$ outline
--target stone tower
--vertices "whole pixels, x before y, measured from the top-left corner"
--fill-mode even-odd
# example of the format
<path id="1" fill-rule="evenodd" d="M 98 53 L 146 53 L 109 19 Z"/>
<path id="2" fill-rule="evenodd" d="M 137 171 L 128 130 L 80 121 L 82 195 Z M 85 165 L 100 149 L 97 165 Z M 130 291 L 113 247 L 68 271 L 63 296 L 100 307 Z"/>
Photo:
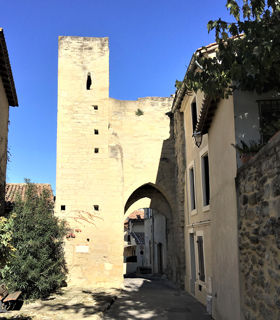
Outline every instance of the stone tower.
<path id="1" fill-rule="evenodd" d="M 179 236 L 183 231 L 178 222 L 173 222 L 176 213 L 174 140 L 170 128 L 170 117 L 166 114 L 171 108 L 172 98 L 142 98 L 135 101 L 122 101 L 109 98 L 109 57 L 108 38 L 59 37 L 58 90 L 57 157 L 56 214 L 65 219 L 69 225 L 69 235 L 66 240 L 65 252 L 69 271 L 68 284 L 82 286 L 110 286 L 119 287 L 123 280 L 123 235 L 124 213 L 128 214 L 137 208 L 152 208 L 164 214 L 167 220 L 168 232 L 166 261 L 168 266 L 166 272 L 174 281 L 179 282 L 182 277 L 184 254 L 179 245 L 174 248 L 174 233 Z"/>

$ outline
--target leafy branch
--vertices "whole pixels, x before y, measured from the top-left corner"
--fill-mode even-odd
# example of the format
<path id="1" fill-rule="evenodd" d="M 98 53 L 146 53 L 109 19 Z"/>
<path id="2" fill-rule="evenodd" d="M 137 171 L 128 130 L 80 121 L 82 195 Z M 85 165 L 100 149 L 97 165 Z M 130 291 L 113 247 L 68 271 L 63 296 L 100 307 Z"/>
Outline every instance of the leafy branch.
<path id="1" fill-rule="evenodd" d="M 214 57 L 212 54 L 213 47 L 208 48 L 204 47 L 196 52 L 193 58 L 198 67 L 190 68 L 189 69 L 183 82 L 176 81 L 176 87 L 180 88 L 183 84 L 188 90 L 196 92 L 200 90 L 214 98 L 220 97 L 227 98 L 236 90 L 255 92 L 259 94 L 273 90 L 280 91 L 280 2 L 276 0 L 242 0 L 243 5 L 239 6 L 236 0 L 227 0 L 226 6 L 235 20 L 234 22 L 226 22 L 221 19 L 215 20 L 210 20 L 207 25 L 208 32 L 215 31 L 215 36 L 217 44 Z"/>

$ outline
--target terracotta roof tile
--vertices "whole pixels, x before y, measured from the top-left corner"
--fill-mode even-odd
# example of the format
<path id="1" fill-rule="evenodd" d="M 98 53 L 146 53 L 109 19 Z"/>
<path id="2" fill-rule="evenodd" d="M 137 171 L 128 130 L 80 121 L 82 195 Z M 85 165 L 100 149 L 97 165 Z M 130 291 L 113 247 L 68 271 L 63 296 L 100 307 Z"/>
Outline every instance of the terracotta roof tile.
<path id="1" fill-rule="evenodd" d="M 26 199 L 25 198 L 25 194 L 27 189 L 27 184 L 25 183 L 6 183 L 5 197 L 5 201 L 8 202 L 14 202 L 17 194 L 18 192 L 21 196 L 22 200 Z M 35 184 L 37 188 L 37 193 L 39 196 L 42 192 L 44 188 L 45 188 L 50 191 L 51 196 L 51 200 L 54 201 L 54 198 L 51 186 L 50 184 L 45 184 L 35 183 Z"/>
<path id="2" fill-rule="evenodd" d="M 137 220 L 141 219 L 144 219 L 144 210 L 137 210 L 133 212 L 128 216 L 129 217 L 125 220 L 139 219 Z"/>

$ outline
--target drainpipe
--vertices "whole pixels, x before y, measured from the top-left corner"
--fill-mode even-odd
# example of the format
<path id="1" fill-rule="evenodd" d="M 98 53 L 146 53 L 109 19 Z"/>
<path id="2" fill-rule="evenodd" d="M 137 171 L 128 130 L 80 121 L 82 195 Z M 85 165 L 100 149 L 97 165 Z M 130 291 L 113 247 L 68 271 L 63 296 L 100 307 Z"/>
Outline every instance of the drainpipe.
<path id="1" fill-rule="evenodd" d="M 152 255 L 153 259 L 152 264 L 152 271 L 154 274 L 155 270 L 155 251 L 154 247 L 155 249 L 154 236 L 154 218 L 153 209 L 151 209 L 152 213 L 152 245 L 153 243 L 152 248 L 152 252 L 153 250 Z"/>

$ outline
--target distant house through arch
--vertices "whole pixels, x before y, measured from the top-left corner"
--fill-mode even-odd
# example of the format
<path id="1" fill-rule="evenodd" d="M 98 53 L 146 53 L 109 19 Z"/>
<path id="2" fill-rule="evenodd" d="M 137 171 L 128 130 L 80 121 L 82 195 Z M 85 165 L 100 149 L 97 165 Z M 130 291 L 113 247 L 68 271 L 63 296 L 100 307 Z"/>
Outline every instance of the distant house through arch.
<path id="1" fill-rule="evenodd" d="M 131 194 L 126 203 L 124 210 L 125 218 L 132 212 L 133 212 L 139 208 L 147 208 L 146 210 L 152 209 L 158 216 L 160 215 L 164 216 L 166 222 L 164 228 L 161 232 L 165 233 L 163 238 L 166 246 L 163 251 L 163 246 L 162 242 L 157 243 L 154 239 L 148 239 L 151 241 L 152 253 L 153 257 L 151 257 L 152 262 L 152 268 L 154 273 L 162 273 L 166 272 L 168 277 L 172 278 L 172 271 L 174 268 L 174 262 L 175 258 L 174 253 L 174 238 L 173 217 L 173 213 L 170 205 L 166 198 L 161 191 L 159 191 L 157 186 L 151 183 L 148 183 L 143 185 L 138 188 Z M 166 253 L 165 262 L 166 260 L 166 268 L 164 268 L 164 262 L 163 264 L 164 254 L 164 250 Z M 145 244 L 146 250 L 149 250 L 149 242 Z M 154 221 L 149 225 L 154 229 Z M 145 241 L 147 237 L 148 238 L 146 233 L 145 235 Z M 151 254 L 150 252 L 146 255 L 148 256 Z"/>

